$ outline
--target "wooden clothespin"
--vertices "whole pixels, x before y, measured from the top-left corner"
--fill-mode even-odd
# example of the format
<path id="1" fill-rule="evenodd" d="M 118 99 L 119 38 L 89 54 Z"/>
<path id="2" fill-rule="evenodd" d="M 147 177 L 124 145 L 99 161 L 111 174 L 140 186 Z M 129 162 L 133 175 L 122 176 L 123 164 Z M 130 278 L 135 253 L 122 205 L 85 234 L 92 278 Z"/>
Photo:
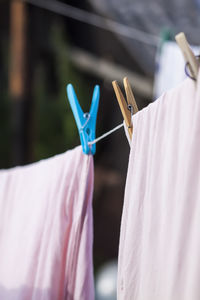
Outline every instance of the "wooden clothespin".
<path id="1" fill-rule="evenodd" d="M 188 64 L 191 75 L 196 81 L 197 78 L 199 66 L 199 63 L 190 47 L 185 35 L 183 32 L 181 32 L 175 36 L 175 39 L 181 50 L 183 54 L 185 60 Z"/>
<path id="2" fill-rule="evenodd" d="M 126 76 L 123 80 L 126 96 L 127 101 L 126 101 L 120 88 L 117 82 L 118 81 L 113 81 L 112 83 L 116 96 L 117 99 L 126 125 L 128 129 L 128 132 L 131 140 L 132 136 L 133 130 L 133 127 L 131 119 L 132 115 L 136 113 L 138 110 L 138 109 L 132 90 L 127 77 Z"/>

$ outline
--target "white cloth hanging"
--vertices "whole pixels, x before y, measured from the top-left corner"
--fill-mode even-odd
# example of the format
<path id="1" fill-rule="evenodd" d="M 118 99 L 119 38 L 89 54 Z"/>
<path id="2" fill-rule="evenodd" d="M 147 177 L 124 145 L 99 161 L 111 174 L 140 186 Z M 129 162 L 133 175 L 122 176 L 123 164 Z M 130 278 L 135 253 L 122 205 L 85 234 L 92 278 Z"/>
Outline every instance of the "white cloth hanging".
<path id="1" fill-rule="evenodd" d="M 93 157 L 89 155 L 84 155 L 80 146 L 72 150 L 48 159 L 26 166 L 0 171 L 0 299 L 7 300 L 94 300 L 93 264 L 92 257 L 93 232 L 92 215 L 93 173 Z"/>
<path id="2" fill-rule="evenodd" d="M 199 75 L 197 86 L 191 79 L 187 79 L 177 87 L 164 94 L 156 101 L 133 116 L 133 133 L 126 186 L 120 237 L 118 276 L 118 300 L 200 300 L 200 286 L 199 282 L 200 274 L 200 186 L 200 78 Z"/>

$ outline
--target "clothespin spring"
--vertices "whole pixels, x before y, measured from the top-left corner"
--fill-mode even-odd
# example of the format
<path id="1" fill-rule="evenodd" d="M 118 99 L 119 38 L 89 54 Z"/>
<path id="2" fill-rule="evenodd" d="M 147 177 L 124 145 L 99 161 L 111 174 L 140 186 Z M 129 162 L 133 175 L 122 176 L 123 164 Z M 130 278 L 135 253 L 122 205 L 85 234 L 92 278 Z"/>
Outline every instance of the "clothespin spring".
<path id="1" fill-rule="evenodd" d="M 83 132 L 85 128 L 90 120 L 91 116 L 89 112 L 87 112 L 83 114 L 83 116 L 86 120 L 86 121 L 82 127 L 80 128 L 80 132 Z M 92 143 L 91 145 L 88 141 L 89 150 L 89 154 L 92 154 Z M 90 132 L 90 128 L 87 128 L 86 131 L 86 132 L 89 136 Z"/>
<path id="2" fill-rule="evenodd" d="M 188 69 L 189 69 L 189 62 L 186 62 L 185 67 L 185 72 L 186 76 L 195 81 L 197 80 L 195 77 L 191 76 L 191 75 Z M 200 60 L 200 55 L 196 55 L 195 57 L 199 60 Z"/>
<path id="3" fill-rule="evenodd" d="M 127 107 L 128 109 L 131 113 L 132 116 L 134 114 L 134 110 L 132 105 L 130 104 L 129 103 Z"/>
<path id="4" fill-rule="evenodd" d="M 90 117 L 90 113 L 86 112 L 88 113 L 84 113 L 83 116 L 86 120 L 86 121 L 82 127 L 80 127 L 80 131 L 83 131 L 86 126 L 87 125 L 89 121 L 91 116 Z M 88 131 L 89 129 L 89 127 L 86 131 L 88 135 L 90 132 Z"/>

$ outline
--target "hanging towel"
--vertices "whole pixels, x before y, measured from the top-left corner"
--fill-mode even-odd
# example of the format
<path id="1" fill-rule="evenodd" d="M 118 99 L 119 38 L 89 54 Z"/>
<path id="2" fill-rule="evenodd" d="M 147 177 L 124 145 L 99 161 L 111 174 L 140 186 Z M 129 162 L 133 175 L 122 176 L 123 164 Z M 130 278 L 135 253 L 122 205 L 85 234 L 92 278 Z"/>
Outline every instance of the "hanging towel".
<path id="1" fill-rule="evenodd" d="M 118 275 L 118 300 L 200 300 L 200 167 L 200 76 L 197 85 L 190 79 L 186 80 L 176 88 L 164 94 L 155 102 L 133 116 L 133 133 L 126 185 L 120 237 Z"/>
<path id="2" fill-rule="evenodd" d="M 183 56 L 179 47 L 176 42 L 172 41 L 165 41 L 162 45 L 158 52 L 156 56 L 156 70 L 154 84 L 154 99 L 158 98 L 162 94 L 172 88 L 174 88 L 183 81 L 187 77 L 184 70 L 185 66 L 185 62 Z M 197 56 L 199 53 L 200 47 L 196 46 L 192 46 L 193 51 Z"/>
<path id="3" fill-rule="evenodd" d="M 94 293 L 92 251 L 93 231 L 92 208 L 91 204 L 93 189 L 93 156 L 83 155 L 81 146 L 73 150 L 46 160 L 27 166 L 0 171 L 0 299 L 5 300 L 79 300 L 94 300 Z"/>

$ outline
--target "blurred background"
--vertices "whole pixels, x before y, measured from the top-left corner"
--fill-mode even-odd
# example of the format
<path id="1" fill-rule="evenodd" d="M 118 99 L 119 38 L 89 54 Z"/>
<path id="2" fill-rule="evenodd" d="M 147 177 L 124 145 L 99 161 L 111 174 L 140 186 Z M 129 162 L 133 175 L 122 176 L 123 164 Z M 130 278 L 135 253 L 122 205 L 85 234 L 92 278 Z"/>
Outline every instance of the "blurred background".
<path id="1" fill-rule="evenodd" d="M 124 75 L 129 77 L 139 110 L 145 107 L 163 92 L 184 78 L 183 63 L 181 54 L 173 40 L 176 33 L 184 31 L 190 43 L 195 46 L 200 45 L 200 0 L 130 0 L 100 0 L 62 0 L 62 2 L 54 0 L 0 0 L 0 141 L 0 169 L 31 163 L 64 152 L 80 144 L 77 128 L 66 95 L 66 85 L 71 82 L 74 86 L 84 112 L 89 111 L 94 85 L 99 83 L 101 91 L 96 136 L 99 136 L 122 122 L 122 116 L 111 84 L 112 80 L 117 80 L 121 87 Z M 119 240 L 119 234 L 128 161 L 130 148 L 123 130 L 122 128 L 97 144 L 97 150 L 95 156 L 95 183 L 93 204 L 94 212 L 94 265 L 97 282 L 97 300 L 115 299 L 116 270 Z"/>

